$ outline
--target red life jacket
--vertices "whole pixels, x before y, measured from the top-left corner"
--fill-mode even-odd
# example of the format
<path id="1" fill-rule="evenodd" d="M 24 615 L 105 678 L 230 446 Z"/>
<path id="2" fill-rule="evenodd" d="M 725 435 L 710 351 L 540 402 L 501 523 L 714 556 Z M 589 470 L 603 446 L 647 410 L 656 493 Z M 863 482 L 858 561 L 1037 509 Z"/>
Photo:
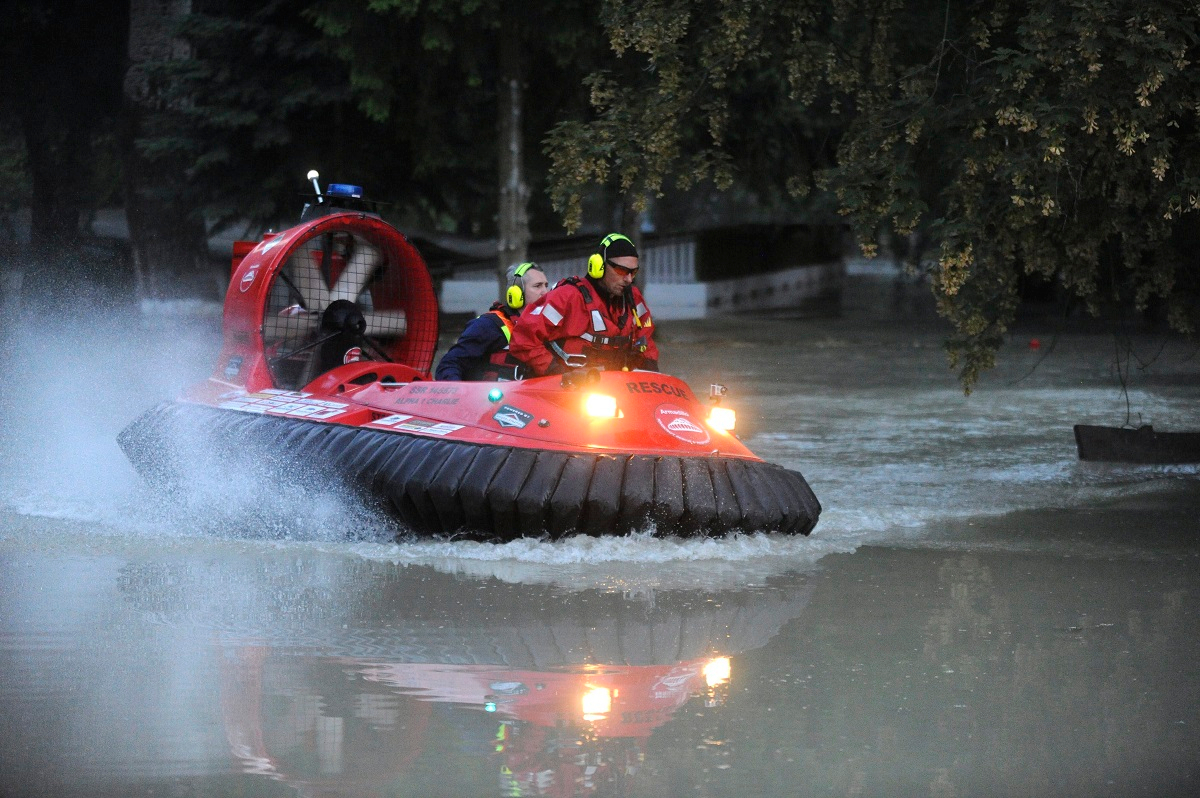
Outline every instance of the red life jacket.
<path id="1" fill-rule="evenodd" d="M 630 287 L 622 299 L 623 309 L 614 319 L 612 315 L 614 310 L 585 280 L 578 277 L 569 277 L 558 283 L 574 286 L 582 295 L 590 320 L 591 330 L 578 336 L 556 341 L 548 341 L 546 345 L 555 357 L 551 371 L 557 373 L 577 365 L 609 369 L 636 368 L 642 364 L 649 346 L 649 313 L 636 288 Z"/>

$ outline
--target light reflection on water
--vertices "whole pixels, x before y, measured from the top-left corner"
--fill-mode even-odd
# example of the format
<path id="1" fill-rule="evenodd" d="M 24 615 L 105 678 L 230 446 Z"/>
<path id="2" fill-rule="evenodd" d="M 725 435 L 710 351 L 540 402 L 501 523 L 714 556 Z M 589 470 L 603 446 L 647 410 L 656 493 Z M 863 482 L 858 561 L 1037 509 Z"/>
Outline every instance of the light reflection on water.
<path id="1" fill-rule="evenodd" d="M 1169 792 L 1195 780 L 1200 687 L 1195 676 L 1196 467 L 1108 467 L 1076 462 L 1070 427 L 1077 422 L 1120 423 L 1125 407 L 1103 365 L 1111 344 L 1082 336 L 1062 342 L 1061 359 L 1028 377 L 1028 351 L 1008 351 L 975 394 L 965 398 L 945 368 L 935 329 L 829 321 L 719 324 L 665 326 L 664 365 L 695 384 L 728 383 L 756 453 L 805 473 L 825 508 L 813 537 L 740 536 L 720 541 L 657 540 L 648 536 L 492 545 L 420 541 L 397 543 L 340 497 L 285 493 L 264 504 L 253 492 L 213 507 L 163 508 L 141 493 L 112 438 L 142 408 L 207 371 L 212 341 L 201 333 L 149 346 L 112 326 L 31 338 L 13 368 L 18 386 L 36 382 L 38 363 L 67 359 L 75 377 L 53 426 L 9 384 L 0 441 L 0 778 L 5 794 L 506 795 L 982 794 L 1089 795 Z M 1133 403 L 1157 428 L 1200 428 L 1187 379 L 1134 386 Z M 703 668 L 728 657 L 729 679 L 709 684 Z M 1159 366 L 1167 378 L 1187 370 L 1172 360 Z"/>

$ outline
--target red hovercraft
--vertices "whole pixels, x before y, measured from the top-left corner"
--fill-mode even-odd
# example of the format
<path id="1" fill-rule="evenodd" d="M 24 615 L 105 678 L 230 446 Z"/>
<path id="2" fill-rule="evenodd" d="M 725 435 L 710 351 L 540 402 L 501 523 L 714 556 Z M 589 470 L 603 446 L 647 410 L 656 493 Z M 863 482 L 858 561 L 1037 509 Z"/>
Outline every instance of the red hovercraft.
<path id="1" fill-rule="evenodd" d="M 489 540 L 545 536 L 622 534 L 651 528 L 657 536 L 723 535 L 733 531 L 808 534 L 817 522 L 821 506 L 801 474 L 760 460 L 733 433 L 733 412 L 720 404 L 723 387 L 713 386 L 709 402 L 701 402 L 683 381 L 662 373 L 581 369 L 567 374 L 500 383 L 432 381 L 429 375 L 438 341 L 438 304 L 425 262 L 405 236 L 368 210 L 357 187 L 333 184 L 323 196 L 311 172 L 316 194 L 297 226 L 234 246 L 232 277 L 224 304 L 223 343 L 212 377 L 142 415 L 118 435 L 119 444 L 141 476 L 167 491 L 187 491 L 196 457 L 210 457 L 223 468 L 245 463 L 301 485 L 345 488 L 403 524 L 403 533 Z"/>

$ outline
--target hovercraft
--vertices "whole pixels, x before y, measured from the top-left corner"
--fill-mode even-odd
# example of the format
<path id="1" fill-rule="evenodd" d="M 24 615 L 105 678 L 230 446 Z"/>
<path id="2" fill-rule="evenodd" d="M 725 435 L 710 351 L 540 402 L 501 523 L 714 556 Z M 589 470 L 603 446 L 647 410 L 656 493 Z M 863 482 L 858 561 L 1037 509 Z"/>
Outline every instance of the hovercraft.
<path id="1" fill-rule="evenodd" d="M 720 385 L 702 402 L 682 380 L 656 372 L 580 369 L 566 374 L 499 383 L 433 381 L 430 372 L 438 342 L 438 306 L 432 281 L 421 255 L 403 234 L 362 205 L 360 188 L 334 185 L 307 207 L 298 226 L 234 246 L 232 274 L 224 305 L 223 342 L 212 376 L 142 415 L 119 434 L 118 443 L 139 473 L 156 488 L 187 493 L 197 458 L 208 458 L 233 477 L 240 463 L 300 485 L 346 489 L 414 534 L 504 541 L 523 536 L 605 535 L 651 529 L 658 536 L 721 536 L 733 531 L 808 534 L 817 522 L 821 506 L 801 474 L 761 460 L 738 439 Z"/>

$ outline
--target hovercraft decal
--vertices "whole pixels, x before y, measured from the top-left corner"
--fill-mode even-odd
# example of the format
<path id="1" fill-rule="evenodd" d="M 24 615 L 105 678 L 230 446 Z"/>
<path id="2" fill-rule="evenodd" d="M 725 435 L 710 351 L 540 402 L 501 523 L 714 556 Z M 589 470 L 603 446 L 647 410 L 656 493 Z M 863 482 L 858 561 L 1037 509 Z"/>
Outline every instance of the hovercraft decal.
<path id="1" fill-rule="evenodd" d="M 461 429 L 462 425 L 430 421 L 403 414 L 396 414 L 370 422 L 372 426 L 380 426 L 420 434 L 443 436 Z"/>
<path id="2" fill-rule="evenodd" d="M 239 290 L 243 293 L 247 292 L 253 284 L 256 278 L 258 269 L 256 265 L 254 268 L 250 268 L 242 277 L 239 284 Z"/>
<path id="3" fill-rule="evenodd" d="M 333 418 L 346 410 L 347 404 L 311 398 L 306 394 L 295 392 L 267 389 L 262 392 L 251 394 L 221 403 L 219 408 L 252 413 L 268 413 L 321 420 Z"/>
<path id="4" fill-rule="evenodd" d="M 710 440 L 710 436 L 706 430 L 692 419 L 688 411 L 674 404 L 662 404 L 655 409 L 655 418 L 662 429 L 675 438 L 684 442 L 699 445 L 707 444 Z"/>
<path id="5" fill-rule="evenodd" d="M 525 411 L 510 405 L 503 405 L 499 409 L 492 417 L 500 426 L 508 428 L 524 428 L 533 420 L 534 416 Z"/>

